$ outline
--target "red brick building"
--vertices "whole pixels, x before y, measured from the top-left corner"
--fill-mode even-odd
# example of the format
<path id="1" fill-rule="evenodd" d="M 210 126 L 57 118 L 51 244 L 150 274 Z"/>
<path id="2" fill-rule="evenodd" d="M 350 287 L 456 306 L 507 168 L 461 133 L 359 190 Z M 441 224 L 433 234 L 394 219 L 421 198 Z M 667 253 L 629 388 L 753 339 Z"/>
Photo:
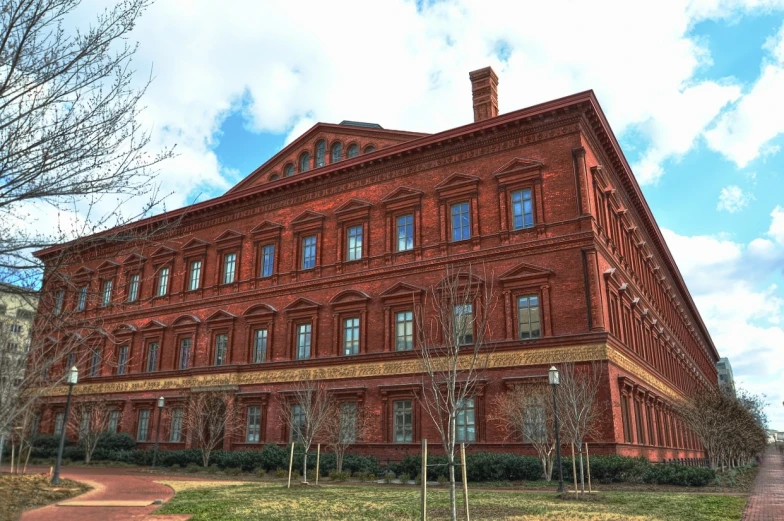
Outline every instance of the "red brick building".
<path id="1" fill-rule="evenodd" d="M 112 425 L 137 437 L 142 446 L 154 439 L 156 397 L 165 396 L 168 408 L 177 409 L 177 397 L 191 387 L 222 386 L 236 391 L 235 414 L 243 415 L 244 434 L 225 440 L 224 448 L 246 448 L 289 439 L 289 426 L 282 425 L 277 397 L 305 375 L 326 380 L 341 400 L 360 403 L 378 417 L 377 426 L 355 449 L 393 458 L 415 451 L 421 438 L 438 438 L 414 396 L 421 379 L 411 320 L 412 303 L 443 278 L 446 264 L 485 263 L 500 301 L 491 319 L 490 364 L 463 433 L 477 450 L 526 450 L 525 446 L 507 441 L 486 413 L 492 397 L 520 379 L 543 375 L 553 363 L 601 361 L 605 372 L 602 398 L 609 407 L 595 450 L 662 459 L 703 457 L 697 441 L 672 414 L 673 405 L 700 387 L 715 385 L 717 353 L 641 191 L 593 93 L 589 91 L 498 116 L 496 75 L 488 68 L 471 73 L 475 122 L 432 135 L 383 129 L 377 125 L 349 122 L 316 125 L 222 196 L 137 223 L 141 226 L 178 218 L 178 225 L 154 245 L 136 249 L 105 244 L 66 270 L 77 288 L 62 300 L 89 320 L 100 318 L 105 334 L 85 339 L 86 358 L 76 393 L 109 396 L 118 406 Z M 61 416 L 65 390 L 58 390 L 42 410 L 41 429 L 53 433 Z M 168 419 L 160 431 L 164 448 L 183 448 L 189 442 Z M 54 247 L 37 253 L 44 261 L 58 252 Z M 82 293 L 98 295 L 97 302 L 83 303 Z"/>

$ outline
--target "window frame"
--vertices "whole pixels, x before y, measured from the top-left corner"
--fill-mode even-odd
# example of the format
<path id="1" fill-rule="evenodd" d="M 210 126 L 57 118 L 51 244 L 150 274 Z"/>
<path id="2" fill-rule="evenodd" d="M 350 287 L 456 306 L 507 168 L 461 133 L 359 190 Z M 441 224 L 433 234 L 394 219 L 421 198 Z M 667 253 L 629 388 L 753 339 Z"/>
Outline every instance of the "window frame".
<path id="1" fill-rule="evenodd" d="M 155 298 L 161 298 L 169 295 L 169 291 L 171 275 L 171 267 L 168 263 L 157 267 L 155 281 Z"/>
<path id="2" fill-rule="evenodd" d="M 301 258 L 300 271 L 307 271 L 314 270 L 316 267 L 318 255 L 318 237 L 315 233 L 311 235 L 306 235 L 301 238 L 301 244 L 300 248 L 301 252 Z M 312 265 L 308 265 L 310 261 L 312 261 Z"/>
<path id="3" fill-rule="evenodd" d="M 120 342 L 117 349 L 115 375 L 119 376 L 123 376 L 128 374 L 129 364 L 129 357 L 130 347 L 129 342 Z"/>
<path id="4" fill-rule="evenodd" d="M 414 400 L 411 398 L 400 398 L 392 401 L 392 443 L 399 444 L 414 443 L 415 439 L 414 428 Z M 398 422 L 399 412 L 403 417 L 404 422 L 407 413 L 409 417 L 408 425 L 403 424 L 402 428 L 398 428 Z M 398 404 L 407 404 L 408 412 L 404 407 L 398 407 Z M 398 439 L 398 431 L 401 431 L 403 439 Z M 408 434 L 411 439 L 406 439 Z M 402 408 L 402 412 L 397 410 Z"/>
<path id="5" fill-rule="evenodd" d="M 343 356 L 356 356 L 362 352 L 362 344 L 361 340 L 362 336 L 361 331 L 361 317 L 357 315 L 358 316 L 349 316 L 342 318 L 341 322 L 342 326 L 341 331 L 341 338 L 342 352 Z M 348 341 L 352 343 L 351 352 L 347 352 L 349 351 Z M 353 339 L 348 339 L 350 335 Z M 347 323 L 351 320 L 351 324 Z"/>
<path id="6" fill-rule="evenodd" d="M 356 142 L 352 142 L 347 145 L 346 150 L 346 159 L 351 159 L 357 157 L 361 155 L 361 150 L 359 146 Z M 354 150 L 357 152 L 352 154 L 352 150 Z"/>
<path id="7" fill-rule="evenodd" d="M 326 217 L 324 214 L 306 210 L 291 221 L 291 226 L 293 233 L 296 250 L 292 258 L 294 264 L 292 268 L 291 277 L 292 281 L 296 281 L 301 276 L 305 276 L 305 274 L 313 274 L 310 276 L 320 276 L 321 272 L 323 252 L 323 228 Z M 304 269 L 304 239 L 315 235 L 315 265 L 311 268 Z"/>
<path id="8" fill-rule="evenodd" d="M 298 169 L 299 173 L 306 173 L 311 170 L 311 157 L 309 151 L 304 151 L 299 154 L 297 162 Z"/>
<path id="9" fill-rule="evenodd" d="M 228 288 L 236 289 L 243 280 L 242 273 L 243 266 L 242 261 L 242 253 L 244 238 L 244 234 L 238 232 L 232 229 L 227 229 L 217 237 L 214 241 L 216 245 L 218 266 L 216 272 L 214 281 L 217 287 L 224 289 Z M 226 281 L 227 269 L 227 262 L 232 254 L 234 261 L 233 279 L 229 282 Z"/>
<path id="10" fill-rule="evenodd" d="M 212 336 L 212 361 L 211 366 L 216 367 L 222 367 L 230 364 L 229 341 L 230 336 L 228 331 L 224 330 L 219 331 L 215 331 Z M 221 338 L 224 342 L 222 346 L 219 345 Z M 220 346 L 224 351 L 218 351 Z"/>
<path id="11" fill-rule="evenodd" d="M 314 357 L 313 354 L 313 325 L 312 321 L 299 321 L 294 325 L 295 329 L 294 354 L 293 360 L 308 360 Z M 309 327 L 308 331 L 304 333 L 308 337 L 307 356 L 299 356 L 305 346 L 300 344 L 300 340 L 303 338 L 303 332 L 300 328 Z"/>
<path id="12" fill-rule="evenodd" d="M 220 285 L 229 285 L 237 282 L 237 270 L 239 261 L 237 252 L 232 250 L 228 251 L 222 252 L 221 257 L 221 278 Z M 229 274 L 231 275 L 230 280 L 229 280 Z"/>
<path id="13" fill-rule="evenodd" d="M 155 373 L 160 371 L 161 343 L 160 338 L 153 338 L 149 340 L 145 339 L 144 346 L 144 373 Z M 151 357 L 153 344 L 155 347 L 154 357 Z M 152 363 L 152 369 L 150 368 Z"/>
<path id="14" fill-rule="evenodd" d="M 190 334 L 182 334 L 177 336 L 177 350 L 176 357 L 177 355 L 176 368 L 178 370 L 186 370 L 192 368 L 192 359 L 194 344 L 194 337 Z M 184 342 L 188 342 L 187 351 L 187 356 L 183 357 Z"/>
<path id="15" fill-rule="evenodd" d="M 109 277 L 101 279 L 101 308 L 108 308 L 112 307 L 113 294 L 114 284 L 114 277 Z"/>
<path id="16" fill-rule="evenodd" d="M 265 220 L 251 230 L 254 252 L 254 274 L 253 278 L 257 288 L 262 284 L 275 284 L 279 280 L 281 243 L 281 236 L 283 228 L 280 224 Z M 264 251 L 266 247 L 273 247 L 272 270 L 271 275 L 267 276 L 263 275 L 264 261 Z"/>
<path id="17" fill-rule="evenodd" d="M 416 346 L 414 311 L 413 309 L 400 309 L 402 310 L 397 310 L 392 313 L 393 317 L 393 326 L 394 336 L 393 334 L 394 351 L 398 352 L 401 351 L 413 351 Z M 411 330 L 411 335 L 410 346 L 402 349 L 399 348 L 400 337 L 398 334 L 398 326 L 400 322 L 397 317 L 402 314 L 410 314 L 411 316 L 410 320 L 403 321 L 403 324 L 410 324 Z M 404 342 L 408 342 L 407 337 L 409 335 L 404 335 Z"/>
<path id="18" fill-rule="evenodd" d="M 269 342 L 270 335 L 268 327 L 254 327 L 250 329 L 252 333 L 251 337 L 252 347 L 250 363 L 257 364 L 268 362 Z M 259 333 L 263 331 L 263 344 L 261 360 L 258 359 L 259 343 Z"/>
<path id="19" fill-rule="evenodd" d="M 177 404 L 170 408 L 169 414 L 168 439 L 168 443 L 183 443 L 186 441 L 183 439 L 184 429 L 183 420 L 184 412 L 183 408 Z"/>
<path id="20" fill-rule="evenodd" d="M 364 252 L 365 248 L 364 233 L 365 224 L 356 224 L 358 225 L 346 226 L 346 262 L 355 262 L 362 261 L 365 257 Z"/>
<path id="21" fill-rule="evenodd" d="M 544 202 L 542 194 L 542 180 L 544 164 L 537 161 L 515 158 L 504 165 L 493 173 L 498 189 L 499 204 L 500 236 L 502 243 L 508 243 L 513 233 L 524 237 L 528 234 L 534 233 L 539 238 L 544 236 Z M 520 190 L 530 190 L 533 222 L 532 227 L 514 228 L 514 214 L 512 202 L 512 193 Z"/>
<path id="22" fill-rule="evenodd" d="M 137 411 L 137 419 L 135 433 L 135 440 L 139 443 L 149 443 L 150 420 L 152 408 L 139 408 Z M 143 424 L 144 426 L 144 437 L 141 436 Z"/>
<path id="23" fill-rule="evenodd" d="M 245 443 L 251 444 L 257 444 L 261 443 L 262 439 L 261 433 L 263 408 L 261 404 L 250 404 L 245 406 Z M 252 417 L 255 417 L 255 423 L 253 423 L 255 439 L 251 439 L 251 421 Z M 251 409 L 256 409 L 258 414 L 251 415 Z"/>
<path id="24" fill-rule="evenodd" d="M 471 407 L 465 407 L 465 403 L 458 403 L 455 420 L 456 422 L 455 441 L 458 443 L 475 443 L 478 438 L 477 418 L 478 414 L 477 407 L 477 401 L 474 396 L 466 397 L 463 401 L 471 400 Z M 462 426 L 460 420 L 460 415 L 462 412 L 464 419 L 469 411 L 472 412 L 473 420 L 470 424 L 466 418 Z M 473 439 L 469 439 L 468 435 L 470 427 L 473 427 Z M 460 436 L 462 428 L 464 438 Z"/>
<path id="25" fill-rule="evenodd" d="M 543 334 L 542 305 L 542 300 L 539 292 L 534 292 L 529 294 L 516 293 L 514 299 L 515 304 L 516 330 L 516 336 L 517 340 L 536 340 L 542 338 Z M 521 299 L 533 299 L 533 298 L 537 299 L 538 321 L 538 335 L 525 338 L 522 335 L 522 329 L 521 310 L 520 303 Z M 532 324 L 531 315 L 531 307 L 529 303 L 528 309 L 529 311 L 529 317 L 528 324 L 530 333 Z"/>
<path id="26" fill-rule="evenodd" d="M 314 169 L 323 167 L 327 165 L 327 155 L 326 140 L 320 138 L 315 144 L 314 165 Z M 321 156 L 321 160 L 319 160 L 319 156 Z"/>
<path id="27" fill-rule="evenodd" d="M 243 314 L 243 318 L 246 325 L 246 336 L 247 342 L 245 356 L 245 363 L 254 363 L 255 347 L 255 331 L 263 329 L 267 331 L 267 338 L 265 358 L 262 363 L 266 363 L 273 360 L 274 334 L 274 321 L 277 310 L 266 304 L 257 304 L 247 309 Z"/>
<path id="28" fill-rule="evenodd" d="M 536 226 L 533 189 L 532 187 L 524 187 L 509 191 L 510 200 L 509 204 L 511 213 L 511 225 L 512 231 L 520 231 L 533 228 Z M 522 221 L 522 226 L 518 227 L 516 223 L 517 216 L 515 212 L 515 198 L 516 194 L 521 194 L 521 199 L 520 203 L 522 214 L 521 212 L 520 218 Z M 528 195 L 528 200 L 531 208 L 530 209 L 531 224 L 526 226 L 526 216 L 529 212 L 525 212 L 526 192 Z"/>
<path id="29" fill-rule="evenodd" d="M 450 220 L 449 224 L 450 234 L 450 243 L 457 243 L 472 240 L 472 224 L 473 218 L 471 214 L 471 204 L 469 200 L 451 203 L 449 206 L 450 212 Z M 459 226 L 460 234 L 460 238 L 456 238 L 456 230 L 459 229 L 455 227 L 455 209 L 459 207 L 459 211 L 458 215 L 461 221 Z M 463 215 L 467 216 L 467 223 L 463 224 L 462 220 Z M 464 232 L 468 234 L 468 237 L 464 236 Z"/>
<path id="30" fill-rule="evenodd" d="M 330 165 L 341 161 L 344 159 L 343 148 L 343 143 L 340 141 L 334 141 L 331 145 L 329 151 L 330 161 Z M 336 147 L 338 148 L 337 159 L 335 159 L 335 151 Z"/>
<path id="31" fill-rule="evenodd" d="M 186 291 L 196 291 L 201 289 L 202 283 L 203 259 L 202 257 L 195 257 L 187 260 L 188 271 L 186 285 Z M 194 274 L 196 275 L 195 280 L 194 279 Z"/>

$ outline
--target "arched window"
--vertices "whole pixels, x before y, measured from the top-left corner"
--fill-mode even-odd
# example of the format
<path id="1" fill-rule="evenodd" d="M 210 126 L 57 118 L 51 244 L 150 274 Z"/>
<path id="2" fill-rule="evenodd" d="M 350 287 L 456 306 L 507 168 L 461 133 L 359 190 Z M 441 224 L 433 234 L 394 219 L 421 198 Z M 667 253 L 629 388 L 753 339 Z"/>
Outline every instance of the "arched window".
<path id="1" fill-rule="evenodd" d="M 284 175 L 285 177 L 289 177 L 293 175 L 294 173 L 294 165 L 290 163 L 284 167 Z"/>
<path id="2" fill-rule="evenodd" d="M 375 151 L 376 149 L 373 145 L 369 145 L 364 149 L 364 153 L 370 153 Z"/>
<path id="3" fill-rule="evenodd" d="M 276 173 L 274 174 L 272 174 L 269 179 L 270 181 L 274 181 L 279 179 L 279 175 Z"/>
<path id="4" fill-rule="evenodd" d="M 351 158 L 355 157 L 359 155 L 359 146 L 355 144 L 353 144 L 348 147 L 347 152 L 347 158 Z"/>
<path id="5" fill-rule="evenodd" d="M 316 143 L 316 162 L 315 167 L 318 168 L 324 166 L 326 163 L 326 146 L 325 141 L 321 140 Z"/>
<path id="6" fill-rule="evenodd" d="M 339 162 L 342 158 L 342 143 L 337 142 L 332 145 L 331 152 L 331 163 Z"/>
<path id="7" fill-rule="evenodd" d="M 299 171 L 302 172 L 306 172 L 309 170 L 310 164 L 310 156 L 308 152 L 304 152 L 300 157 L 299 165 Z"/>

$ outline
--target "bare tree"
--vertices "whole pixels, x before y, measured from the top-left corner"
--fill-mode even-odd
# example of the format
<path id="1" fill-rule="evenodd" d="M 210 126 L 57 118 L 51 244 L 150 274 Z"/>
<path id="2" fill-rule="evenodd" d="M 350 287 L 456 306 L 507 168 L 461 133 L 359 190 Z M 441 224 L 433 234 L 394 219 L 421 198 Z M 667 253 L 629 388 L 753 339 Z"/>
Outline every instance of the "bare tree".
<path id="1" fill-rule="evenodd" d="M 585 484 L 583 460 L 583 445 L 586 437 L 598 437 L 598 425 L 604 409 L 598 397 L 603 371 L 602 363 L 593 363 L 589 366 L 578 367 L 572 362 L 561 364 L 560 371 L 560 383 L 557 390 L 557 397 L 559 418 L 564 435 L 564 440 L 575 444 L 578 451 L 581 492 L 585 492 Z"/>
<path id="2" fill-rule="evenodd" d="M 336 467 L 338 472 L 342 472 L 344 456 L 349 447 L 365 437 L 368 431 L 375 425 L 374 418 L 359 404 L 355 402 L 333 402 L 332 407 L 324 422 L 322 438 L 327 445 L 336 454 Z"/>
<path id="3" fill-rule="evenodd" d="M 506 393 L 497 395 L 494 399 L 491 406 L 491 419 L 497 421 L 508 437 L 513 437 L 533 446 L 542 464 L 544 478 L 549 482 L 552 478 L 552 474 L 556 448 L 552 401 L 547 399 L 549 390 L 547 384 L 535 383 L 516 385 Z"/>
<path id="4" fill-rule="evenodd" d="M 105 399 L 98 396 L 91 396 L 87 397 L 82 397 L 74 400 L 72 418 L 74 428 L 79 434 L 79 443 L 83 446 L 85 454 L 85 463 L 89 464 L 100 439 L 107 431 L 113 406 Z"/>
<path id="5" fill-rule="evenodd" d="M 221 390 L 193 390 L 186 395 L 183 410 L 183 428 L 190 438 L 192 442 L 201 451 L 203 467 L 208 467 L 211 454 L 223 441 L 227 437 L 231 438 L 240 430 L 241 426 L 237 419 L 237 415 L 232 413 L 230 409 L 233 404 L 234 396 L 232 392 Z"/>
<path id="6" fill-rule="evenodd" d="M 290 428 L 291 441 L 302 443 L 305 453 L 303 465 L 303 479 L 307 484 L 307 455 L 315 439 L 323 435 L 326 431 L 325 427 L 331 414 L 333 414 L 335 409 L 334 401 L 324 383 L 307 378 L 297 383 L 292 391 L 279 395 L 279 401 L 283 419 Z"/>
<path id="7" fill-rule="evenodd" d="M 485 349 L 487 339 L 490 335 L 489 320 L 496 302 L 493 292 L 492 280 L 487 281 L 487 273 L 482 269 L 485 281 L 476 275 L 472 266 L 460 267 L 448 265 L 441 282 L 429 290 L 422 304 L 415 307 L 415 317 L 418 349 L 423 373 L 422 392 L 417 395 L 422 408 L 430 418 L 439 434 L 449 469 L 451 519 L 456 521 L 457 513 L 455 478 L 455 450 L 458 443 L 472 441 L 468 427 L 458 430 L 457 419 L 470 413 L 480 375 L 487 366 L 489 351 Z"/>

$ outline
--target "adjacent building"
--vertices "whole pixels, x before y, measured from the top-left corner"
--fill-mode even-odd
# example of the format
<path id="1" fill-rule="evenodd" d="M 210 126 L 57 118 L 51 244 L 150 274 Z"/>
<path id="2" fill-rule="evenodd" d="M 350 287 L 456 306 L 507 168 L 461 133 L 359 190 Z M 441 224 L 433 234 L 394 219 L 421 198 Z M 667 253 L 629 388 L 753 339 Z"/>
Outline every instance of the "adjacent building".
<path id="1" fill-rule="evenodd" d="M 735 395 L 735 384 L 731 365 L 728 358 L 722 356 L 716 365 L 719 386 L 726 391 Z"/>
<path id="2" fill-rule="evenodd" d="M 440 283 L 447 265 L 484 265 L 498 301 L 491 318 L 489 365 L 475 396 L 463 405 L 458 435 L 475 450 L 530 450 L 526 444 L 505 438 L 488 414 L 494 397 L 513 386 L 545 378 L 548 367 L 565 361 L 601 364 L 605 416 L 592 450 L 661 459 L 703 457 L 698 440 L 679 422 L 672 408 L 698 389 L 716 385 L 719 356 L 633 174 L 593 92 L 587 91 L 499 116 L 496 74 L 488 67 L 471 73 L 474 122 L 434 134 L 393 130 L 359 122 L 318 123 L 220 197 L 138 222 L 140 230 L 165 222 L 178 223 L 152 245 L 91 241 L 91 248 L 64 270 L 62 287 L 53 276 L 47 292 L 64 296 L 64 305 L 88 321 L 100 320 L 102 330 L 83 339 L 84 365 L 76 394 L 105 396 L 116 404 L 116 429 L 129 432 L 145 447 L 156 431 L 155 400 L 163 395 L 172 414 L 163 415 L 162 440 L 166 448 L 184 448 L 190 443 L 175 421 L 185 390 L 215 386 L 235 392 L 234 410 L 246 426 L 242 434 L 223 441 L 225 449 L 246 449 L 289 440 L 293 429 L 281 420 L 279 399 L 305 376 L 326 381 L 339 401 L 371 411 L 378 424 L 353 450 L 394 459 L 418 450 L 421 438 L 438 439 L 416 399 L 421 379 L 412 311 L 428 289 Z M 41 428 L 52 433 L 64 405 L 64 389 L 58 389 L 43 406 Z M 44 262 L 57 258 L 68 244 L 36 252 Z"/>

